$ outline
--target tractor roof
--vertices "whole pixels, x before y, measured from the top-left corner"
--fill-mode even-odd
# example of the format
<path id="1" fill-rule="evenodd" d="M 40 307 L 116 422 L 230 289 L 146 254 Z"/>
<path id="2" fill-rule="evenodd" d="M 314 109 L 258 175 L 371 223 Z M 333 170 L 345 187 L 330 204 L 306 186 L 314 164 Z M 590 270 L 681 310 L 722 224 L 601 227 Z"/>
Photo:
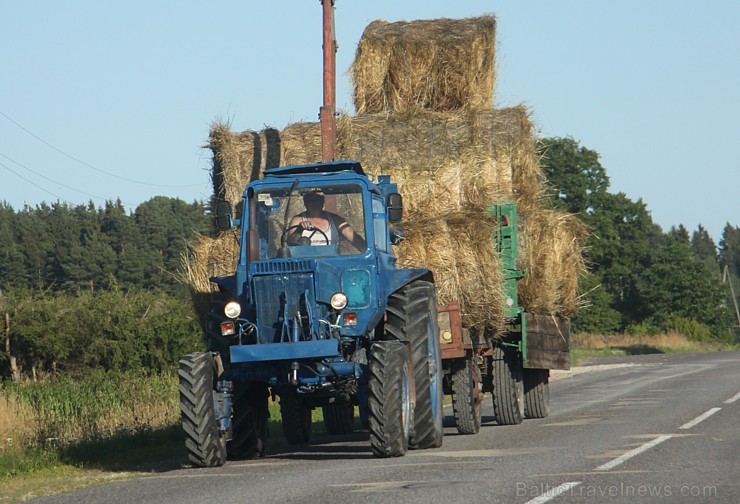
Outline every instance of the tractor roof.
<path id="1" fill-rule="evenodd" d="M 298 165 L 269 168 L 264 171 L 265 176 L 291 176 L 305 174 L 336 173 L 343 171 L 352 171 L 360 175 L 366 175 L 358 161 L 350 160 L 344 161 L 336 161 L 321 163 Z"/>

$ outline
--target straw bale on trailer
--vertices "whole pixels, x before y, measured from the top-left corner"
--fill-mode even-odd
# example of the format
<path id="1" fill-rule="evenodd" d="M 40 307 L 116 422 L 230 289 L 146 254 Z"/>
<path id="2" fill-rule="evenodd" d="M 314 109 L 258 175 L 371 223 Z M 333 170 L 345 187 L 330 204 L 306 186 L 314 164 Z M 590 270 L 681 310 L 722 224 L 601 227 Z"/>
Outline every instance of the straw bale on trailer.
<path id="1" fill-rule="evenodd" d="M 578 287 L 578 278 L 586 272 L 586 267 L 582 252 L 589 232 L 587 227 L 577 216 L 566 211 L 549 209 L 536 206 L 523 207 L 520 214 L 519 251 L 518 266 L 525 272 L 525 276 L 518 282 L 518 291 L 521 304 L 526 307 L 528 311 L 541 314 L 557 313 L 566 316 L 573 316 L 579 308 Z"/>
<path id="2" fill-rule="evenodd" d="M 350 70 L 354 92 L 354 102 L 358 114 L 425 110 L 444 111 L 490 108 L 492 104 L 495 79 L 495 34 L 496 20 L 493 15 L 464 19 L 441 19 L 391 23 L 381 20 L 374 21 L 366 27 L 357 48 L 355 58 Z"/>
<path id="3" fill-rule="evenodd" d="M 426 267 L 433 272 L 437 289 L 438 303 L 445 304 L 457 299 L 464 316 L 464 326 L 469 327 L 486 328 L 495 332 L 503 329 L 505 321 L 501 271 L 498 256 L 493 246 L 492 239 L 496 225 L 495 221 L 487 212 L 451 212 L 440 216 L 415 219 L 405 219 L 402 225 L 406 239 L 395 249 L 400 267 Z"/>
<path id="4" fill-rule="evenodd" d="M 179 272 L 180 281 L 188 287 L 193 305 L 201 327 L 205 330 L 207 313 L 212 294 L 218 288 L 210 281 L 210 277 L 231 275 L 235 273 L 239 250 L 237 240 L 232 232 L 224 232 L 214 237 L 202 236 L 197 236 L 188 242 L 186 251 L 181 255 L 181 264 Z"/>
<path id="5" fill-rule="evenodd" d="M 208 145 L 213 155 L 213 168 L 211 173 L 214 195 L 219 199 L 228 201 L 235 207 L 241 199 L 241 195 L 244 188 L 252 178 L 259 176 L 259 170 L 261 154 L 259 147 L 259 133 L 249 130 L 239 133 L 233 133 L 224 123 L 214 123 L 211 128 Z M 257 174 L 253 171 L 257 168 Z"/>
<path id="6" fill-rule="evenodd" d="M 279 166 L 281 161 L 280 142 L 281 133 L 273 128 L 266 128 L 259 132 L 248 130 L 238 133 L 232 132 L 227 125 L 221 122 L 214 122 L 211 127 L 207 146 L 212 151 L 213 165 L 211 174 L 213 189 L 213 197 L 217 200 L 229 201 L 234 208 L 241 202 L 242 192 L 249 182 L 261 176 L 265 167 Z"/>

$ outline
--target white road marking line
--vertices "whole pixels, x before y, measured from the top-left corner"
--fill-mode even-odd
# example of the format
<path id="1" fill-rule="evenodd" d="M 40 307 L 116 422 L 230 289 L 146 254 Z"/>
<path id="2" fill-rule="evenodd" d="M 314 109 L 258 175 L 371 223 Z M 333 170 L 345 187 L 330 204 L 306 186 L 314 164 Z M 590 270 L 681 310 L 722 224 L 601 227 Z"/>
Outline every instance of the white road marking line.
<path id="1" fill-rule="evenodd" d="M 740 392 L 736 394 L 736 395 L 729 399 L 723 402 L 726 404 L 730 404 L 733 403 L 739 399 L 740 399 Z"/>
<path id="2" fill-rule="evenodd" d="M 707 411 L 693 420 L 684 424 L 678 428 L 680 429 L 689 429 L 721 410 L 718 406 Z"/>
<path id="3" fill-rule="evenodd" d="M 661 435 L 653 440 L 634 449 L 629 451 L 607 463 L 601 465 L 594 469 L 596 471 L 607 471 L 623 463 L 629 459 L 673 437 L 672 435 Z"/>
<path id="4" fill-rule="evenodd" d="M 582 482 L 567 482 L 547 491 L 539 496 L 533 499 L 526 502 L 525 504 L 542 504 L 549 501 L 575 487 Z"/>

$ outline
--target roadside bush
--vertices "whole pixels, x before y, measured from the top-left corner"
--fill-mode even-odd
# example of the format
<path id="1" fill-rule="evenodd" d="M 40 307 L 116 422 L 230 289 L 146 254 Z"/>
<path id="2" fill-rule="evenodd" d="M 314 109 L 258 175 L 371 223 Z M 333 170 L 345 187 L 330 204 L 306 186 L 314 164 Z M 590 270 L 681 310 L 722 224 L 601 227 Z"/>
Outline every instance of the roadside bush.
<path id="1" fill-rule="evenodd" d="M 712 332 L 710 328 L 694 319 L 683 317 L 674 317 L 668 324 L 668 329 L 672 330 L 685 336 L 691 341 L 705 342 L 712 339 Z"/>
<path id="2" fill-rule="evenodd" d="M 3 308 L 10 316 L 10 332 L 11 352 L 16 357 L 18 367 L 24 376 L 35 379 L 47 374 L 64 373 L 77 376 L 86 374 L 91 370 L 123 371 L 144 369 L 154 373 L 174 369 L 180 356 L 201 348 L 200 330 L 189 304 L 160 292 L 114 290 L 91 293 L 72 294 L 42 292 L 9 294 L 3 298 Z M 10 376 L 8 358 L 1 363 L 0 376 Z"/>

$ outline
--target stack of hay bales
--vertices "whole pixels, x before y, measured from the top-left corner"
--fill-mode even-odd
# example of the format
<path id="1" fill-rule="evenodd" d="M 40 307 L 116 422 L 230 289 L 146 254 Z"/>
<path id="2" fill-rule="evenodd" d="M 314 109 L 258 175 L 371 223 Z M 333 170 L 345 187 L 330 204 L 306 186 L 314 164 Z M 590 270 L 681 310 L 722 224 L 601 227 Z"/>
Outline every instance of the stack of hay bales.
<path id="1" fill-rule="evenodd" d="M 518 285 L 521 304 L 534 313 L 572 315 L 577 307 L 577 278 L 585 270 L 581 250 L 587 231 L 575 216 L 543 207 L 545 179 L 538 162 L 532 125 L 524 106 L 493 110 L 495 17 L 486 16 L 463 20 L 442 20 L 395 23 L 376 21 L 366 28 L 351 69 L 358 116 L 340 116 L 337 125 L 337 159 L 358 159 L 367 173 L 390 175 L 404 197 L 404 228 L 406 239 L 395 251 L 402 265 L 427 267 L 434 272 L 440 304 L 459 300 L 466 327 L 497 332 L 505 326 L 501 272 L 492 237 L 497 224 L 488 211 L 495 202 L 516 200 L 519 212 L 519 266 L 527 275 Z M 212 127 L 209 145 L 214 155 L 214 197 L 238 205 L 243 187 L 269 167 L 321 161 L 321 135 L 319 122 L 293 123 L 281 131 L 272 129 L 234 133 L 220 123 Z M 192 256 L 211 264 L 223 258 L 207 258 L 208 242 L 204 239 L 192 246 Z"/>
<path id="2" fill-rule="evenodd" d="M 494 49 L 496 20 L 492 15 L 460 20 L 444 19 L 389 23 L 380 19 L 367 26 L 361 38 L 351 70 L 353 77 L 355 106 L 358 114 L 414 112 L 418 110 L 446 111 L 469 108 L 477 109 L 490 108 L 492 104 L 495 79 Z"/>

